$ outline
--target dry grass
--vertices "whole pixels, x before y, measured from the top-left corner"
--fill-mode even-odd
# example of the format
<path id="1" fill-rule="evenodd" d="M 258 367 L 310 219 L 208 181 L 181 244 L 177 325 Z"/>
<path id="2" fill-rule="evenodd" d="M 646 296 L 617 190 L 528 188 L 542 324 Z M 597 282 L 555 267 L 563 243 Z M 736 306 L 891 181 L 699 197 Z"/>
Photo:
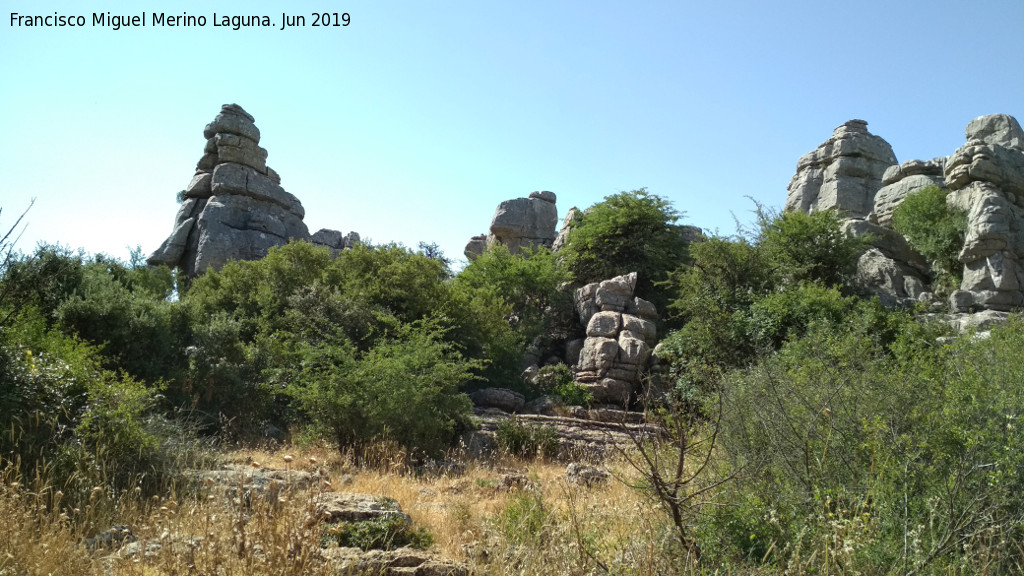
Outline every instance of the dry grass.
<path id="1" fill-rule="evenodd" d="M 669 562 L 672 536 L 664 517 L 641 495 L 615 480 L 590 488 L 567 483 L 564 464 L 510 460 L 488 464 L 470 463 L 457 474 L 414 474 L 360 467 L 330 449 L 314 447 L 290 452 L 251 450 L 232 452 L 224 457 L 231 462 L 254 462 L 263 467 L 326 472 L 330 484 L 284 493 L 279 503 L 255 502 L 250 510 L 225 501 L 222 486 L 191 495 L 173 494 L 148 500 L 129 493 L 116 500 L 98 489 L 86 510 L 65 511 L 42 480 L 32 488 L 14 484 L 9 473 L 0 489 L 0 513 L 11 528 L 0 532 L 0 575 L 95 574 L 157 575 L 214 574 L 317 575 L 333 572 L 319 558 L 319 531 L 305 527 L 312 497 L 320 490 L 368 493 L 395 498 L 418 526 L 426 527 L 434 537 L 433 553 L 470 564 L 476 574 L 659 574 L 684 572 Z M 115 554 L 106 550 L 90 552 L 82 545 L 83 539 L 115 524 L 129 525 L 140 542 Z M 501 479 L 508 474 L 522 474 L 530 480 L 525 487 L 505 488 Z M 127 555 L 124 551 L 154 548 L 150 555 Z"/>

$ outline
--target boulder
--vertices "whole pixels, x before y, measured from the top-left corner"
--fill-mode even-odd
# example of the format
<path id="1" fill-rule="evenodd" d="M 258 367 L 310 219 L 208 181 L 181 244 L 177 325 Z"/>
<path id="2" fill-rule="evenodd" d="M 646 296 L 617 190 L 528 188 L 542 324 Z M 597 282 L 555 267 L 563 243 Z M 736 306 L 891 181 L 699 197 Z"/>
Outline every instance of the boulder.
<path id="1" fill-rule="evenodd" d="M 1024 131 L 1014 117 L 1004 114 L 993 114 L 973 119 L 966 127 L 965 132 L 967 140 L 978 140 L 990 145 L 997 145 L 1018 150 L 1024 152 Z"/>
<path id="2" fill-rule="evenodd" d="M 531 246 L 551 246 L 556 236 L 555 226 L 557 225 L 557 208 L 553 201 L 546 197 L 520 198 L 504 201 L 498 207 L 492 219 L 488 241 L 488 246 L 499 244 L 505 245 L 511 253 L 516 254 Z"/>
<path id="3" fill-rule="evenodd" d="M 492 408 L 501 410 L 505 412 L 512 413 L 517 412 L 522 409 L 525 403 L 525 397 L 521 394 L 512 390 L 501 388 L 486 388 L 469 393 L 469 397 L 475 406 L 482 408 Z"/>
<path id="4" fill-rule="evenodd" d="M 615 312 L 599 312 L 592 316 L 587 326 L 586 335 L 590 337 L 616 338 L 622 326 L 623 320 L 622 314 Z"/>
<path id="5" fill-rule="evenodd" d="M 570 232 L 578 223 L 581 218 L 583 213 L 575 207 L 571 207 L 567 213 L 562 223 L 562 225 L 552 245 L 552 250 L 558 252 L 566 243 Z"/>

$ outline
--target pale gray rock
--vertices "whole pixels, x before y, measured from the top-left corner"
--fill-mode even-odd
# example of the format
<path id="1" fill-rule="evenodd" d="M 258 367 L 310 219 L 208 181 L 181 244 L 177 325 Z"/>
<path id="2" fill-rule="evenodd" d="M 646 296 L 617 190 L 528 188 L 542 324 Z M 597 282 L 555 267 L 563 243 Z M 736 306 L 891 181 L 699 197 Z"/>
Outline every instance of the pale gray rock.
<path id="1" fill-rule="evenodd" d="M 609 369 L 618 356 L 619 352 L 619 347 L 617 339 L 597 337 L 589 337 L 584 341 L 584 346 L 580 354 L 579 368 L 583 371 L 601 372 Z"/>
<path id="2" fill-rule="evenodd" d="M 640 338 L 649 344 L 655 343 L 657 334 L 656 323 L 630 314 L 622 314 L 622 330 L 635 334 Z"/>
<path id="3" fill-rule="evenodd" d="M 632 300 L 637 278 L 635 272 L 600 282 L 595 292 L 594 300 L 598 310 L 605 311 L 624 312 Z"/>
<path id="4" fill-rule="evenodd" d="M 550 191 L 535 191 L 529 194 L 529 199 L 539 199 L 552 204 L 556 204 L 557 197 L 555 193 Z"/>
<path id="5" fill-rule="evenodd" d="M 634 386 L 631 382 L 609 378 L 603 378 L 595 383 L 582 383 L 582 386 L 591 393 L 595 402 L 608 403 L 621 406 L 629 404 Z"/>
<path id="6" fill-rule="evenodd" d="M 618 361 L 625 364 L 637 366 L 645 364 L 650 356 L 650 346 L 643 340 L 636 337 L 629 332 L 624 332 L 619 335 L 618 343 L 619 349 Z"/>
<path id="7" fill-rule="evenodd" d="M 487 235 L 478 235 L 471 238 L 464 249 L 464 254 L 468 260 L 472 261 L 477 257 L 483 254 L 487 247 Z"/>
<path id="8" fill-rule="evenodd" d="M 240 107 L 232 104 L 223 106 L 220 113 L 204 130 L 206 144 L 196 172 L 185 191 L 185 201 L 180 209 L 170 236 L 147 260 L 151 264 L 179 268 L 190 277 L 211 269 L 218 270 L 229 260 L 254 260 L 263 258 L 272 247 L 282 245 L 292 240 L 306 240 L 338 250 L 358 244 L 359 236 L 353 232 L 343 237 L 338 231 L 322 230 L 312 237 L 303 221 L 305 211 L 298 199 L 280 186 L 280 176 L 266 165 L 267 151 L 258 146 L 260 135 L 251 116 Z"/>
<path id="9" fill-rule="evenodd" d="M 841 226 L 842 233 L 852 236 L 864 238 L 874 247 L 878 249 L 886 256 L 912 269 L 915 275 L 924 278 L 929 272 L 929 266 L 927 261 L 920 253 L 913 249 L 904 237 L 892 229 L 863 220 L 844 220 Z"/>
<path id="10" fill-rule="evenodd" d="M 379 496 L 370 494 L 327 492 L 323 492 L 313 496 L 311 504 L 312 511 L 306 525 L 310 526 L 320 523 L 349 523 L 383 519 L 400 518 L 411 522 L 410 516 L 403 512 L 397 501 Z"/>
<path id="11" fill-rule="evenodd" d="M 541 198 L 519 198 L 502 202 L 497 209 L 492 220 L 488 242 L 489 246 L 500 244 L 505 245 L 511 253 L 517 254 L 532 246 L 541 246 L 550 247 L 556 237 L 557 211 L 555 204 Z"/>
<path id="12" fill-rule="evenodd" d="M 567 213 L 564 219 L 561 227 L 552 245 L 552 250 L 557 252 L 564 247 L 568 239 L 569 234 L 574 227 L 578 224 L 582 216 L 582 212 L 575 207 L 571 207 Z"/>
<path id="13" fill-rule="evenodd" d="M 892 217 L 893 213 L 906 197 L 927 187 L 934 186 L 941 188 L 945 188 L 945 178 L 941 173 L 936 175 L 912 174 L 902 178 L 880 189 L 875 197 L 874 211 L 878 224 L 888 228 L 892 228 Z"/>
<path id="14" fill-rule="evenodd" d="M 889 257 L 876 248 L 870 248 L 863 254 L 858 259 L 855 281 L 857 285 L 878 296 L 883 304 L 888 307 L 912 306 L 925 289 L 925 285 L 916 271 Z"/>
<path id="15" fill-rule="evenodd" d="M 517 412 L 522 409 L 525 404 L 525 397 L 521 394 L 512 390 L 501 388 L 486 388 L 469 393 L 469 397 L 475 406 L 483 408 L 492 408 L 511 413 Z"/>
<path id="16" fill-rule="evenodd" d="M 604 484 L 610 476 L 609 472 L 603 469 L 575 462 L 569 464 L 566 469 L 566 480 L 572 484 L 577 484 L 589 487 Z"/>
<path id="17" fill-rule="evenodd" d="M 616 338 L 622 326 L 623 320 L 622 314 L 614 312 L 599 312 L 593 316 L 587 326 L 586 333 L 588 337 Z"/>
<path id="18" fill-rule="evenodd" d="M 636 316 L 646 320 L 655 321 L 659 320 L 659 315 L 654 304 L 638 297 L 635 297 L 631 302 L 627 303 L 626 313 Z"/>
<path id="19" fill-rule="evenodd" d="M 565 362 L 570 366 L 577 365 L 579 362 L 580 355 L 584 346 L 585 338 L 575 338 L 570 340 L 566 344 L 566 353 Z"/>
<path id="20" fill-rule="evenodd" d="M 200 172 L 195 175 L 185 191 L 186 198 L 204 199 L 209 198 L 212 194 L 211 186 L 212 180 L 212 174 L 208 172 Z"/>
<path id="21" fill-rule="evenodd" d="M 888 168 L 897 163 L 889 143 L 867 131 L 867 123 L 861 120 L 851 120 L 836 129 L 831 137 L 812 152 L 799 159 L 796 173 L 789 184 L 786 210 L 797 210 L 805 212 L 834 209 L 849 217 L 865 218 L 873 208 L 876 192 L 881 188 L 882 178 Z"/>
<path id="22" fill-rule="evenodd" d="M 212 122 L 204 128 L 204 137 L 209 140 L 219 133 L 232 134 L 245 137 L 257 143 L 260 141 L 260 133 L 254 122 L 254 118 L 236 104 L 225 104 Z"/>
<path id="23" fill-rule="evenodd" d="M 1024 131 L 1014 117 L 1004 114 L 994 114 L 975 118 L 966 126 L 965 133 L 967 140 L 980 140 L 987 144 L 1006 147 L 1024 151 Z"/>

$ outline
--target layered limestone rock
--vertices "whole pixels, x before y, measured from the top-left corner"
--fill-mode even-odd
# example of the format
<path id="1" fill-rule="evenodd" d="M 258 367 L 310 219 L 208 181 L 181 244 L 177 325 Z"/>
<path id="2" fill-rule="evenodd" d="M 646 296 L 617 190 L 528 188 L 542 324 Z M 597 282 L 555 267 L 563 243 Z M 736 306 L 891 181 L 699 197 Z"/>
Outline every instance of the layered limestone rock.
<path id="1" fill-rule="evenodd" d="M 836 128 L 831 137 L 817 148 L 799 159 L 796 173 L 789 184 L 786 210 L 797 210 L 805 212 L 835 209 L 847 217 L 865 218 L 874 207 L 875 195 L 882 186 L 882 178 L 888 168 L 897 163 L 890 145 L 883 139 L 868 132 L 866 122 L 862 120 L 851 120 Z"/>
<path id="2" fill-rule="evenodd" d="M 228 104 L 204 129 L 206 145 L 193 177 L 187 188 L 171 234 L 147 260 L 149 264 L 179 268 L 190 276 L 221 267 L 229 260 L 251 260 L 263 258 L 271 247 L 284 244 L 293 239 L 307 240 L 341 250 L 358 239 L 358 235 L 345 237 L 338 231 L 322 230 L 311 236 L 303 220 L 305 212 L 299 200 L 281 187 L 279 175 L 266 164 L 267 151 L 259 145 L 261 135 L 252 116 L 236 104 Z"/>
<path id="3" fill-rule="evenodd" d="M 582 325 L 586 327 L 586 337 L 581 347 L 568 346 L 567 363 L 576 366 L 576 380 L 593 394 L 595 402 L 627 406 L 640 387 L 642 373 L 647 366 L 657 335 L 655 322 L 658 318 L 657 310 L 650 302 L 633 296 L 637 278 L 634 273 L 587 285 L 577 290 L 574 295 L 576 310 Z"/>
<path id="4" fill-rule="evenodd" d="M 557 235 L 556 230 L 557 220 L 556 194 L 549 191 L 534 191 L 526 198 L 520 198 L 504 201 L 497 208 L 492 219 L 489 236 L 474 236 L 467 245 L 464 252 L 468 259 L 473 259 L 487 249 L 499 244 L 507 247 L 510 253 L 517 254 L 531 247 L 551 247 Z"/>
<path id="5" fill-rule="evenodd" d="M 1024 131 L 1014 118 L 1003 113 L 975 118 L 965 129 L 966 143 L 950 156 L 926 161 L 912 160 L 896 166 L 890 147 L 881 138 L 869 134 L 863 121 L 851 121 L 838 128 L 831 139 L 799 161 L 797 172 L 790 184 L 786 209 L 807 211 L 836 208 L 849 219 L 843 226 L 848 233 L 869 238 L 873 247 L 859 259 L 857 282 L 878 294 L 887 305 L 907 305 L 916 300 L 931 300 L 928 265 L 892 227 L 892 214 L 907 196 L 931 185 L 946 189 L 948 207 L 965 212 L 968 222 L 965 243 L 958 256 L 964 267 L 960 289 L 948 297 L 953 311 L 986 310 L 1004 311 L 1024 306 Z"/>
<path id="6" fill-rule="evenodd" d="M 974 309 L 1006 310 L 1024 306 L 1024 269 L 1021 264 L 1024 252 L 1024 133 L 1015 118 L 999 114 L 976 118 L 969 123 L 966 130 L 967 143 L 956 151 L 947 162 L 945 172 L 946 186 L 952 191 L 947 198 L 949 206 L 967 212 L 968 228 L 964 246 L 958 256 L 964 267 L 961 290 L 951 296 L 951 306 L 959 312 Z"/>

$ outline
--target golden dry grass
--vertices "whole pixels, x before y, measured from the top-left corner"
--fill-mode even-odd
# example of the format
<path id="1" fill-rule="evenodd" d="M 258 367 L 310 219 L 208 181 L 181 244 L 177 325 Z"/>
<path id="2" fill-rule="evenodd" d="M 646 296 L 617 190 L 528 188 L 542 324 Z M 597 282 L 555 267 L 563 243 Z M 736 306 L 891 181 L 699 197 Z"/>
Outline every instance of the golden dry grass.
<path id="1" fill-rule="evenodd" d="M 0 531 L 0 576 L 63 574 L 123 574 L 136 576 L 202 574 L 232 575 L 237 574 L 311 575 L 331 573 L 332 568 L 319 560 L 319 530 L 305 526 L 312 497 L 320 490 L 368 493 L 396 499 L 417 526 L 427 527 L 434 539 L 433 553 L 469 564 L 477 574 L 589 574 L 594 573 L 655 574 L 679 572 L 667 560 L 672 537 L 663 514 L 640 494 L 615 480 L 590 488 L 567 483 L 564 464 L 512 460 L 490 463 L 469 463 L 458 475 L 417 475 L 398 470 L 357 468 L 350 459 L 322 446 L 295 450 L 240 450 L 223 456 L 227 462 L 252 463 L 268 468 L 325 472 L 330 483 L 285 493 L 279 503 L 256 502 L 247 514 L 239 505 L 226 505 L 222 485 L 216 494 L 207 489 L 197 495 L 172 494 L 147 500 L 128 493 L 115 499 L 100 489 L 88 509 L 74 514 L 54 505 L 54 497 L 42 481 L 36 487 L 14 486 L 8 474 L 0 491 L 0 514 L 10 529 Z M 90 553 L 81 545 L 82 539 L 114 524 L 128 524 L 140 542 L 132 548 L 161 545 L 151 556 L 126 557 L 106 551 Z M 509 489 L 501 485 L 502 476 L 512 473 L 526 475 L 529 486 Z M 628 475 L 629 471 L 612 463 L 616 473 Z"/>

